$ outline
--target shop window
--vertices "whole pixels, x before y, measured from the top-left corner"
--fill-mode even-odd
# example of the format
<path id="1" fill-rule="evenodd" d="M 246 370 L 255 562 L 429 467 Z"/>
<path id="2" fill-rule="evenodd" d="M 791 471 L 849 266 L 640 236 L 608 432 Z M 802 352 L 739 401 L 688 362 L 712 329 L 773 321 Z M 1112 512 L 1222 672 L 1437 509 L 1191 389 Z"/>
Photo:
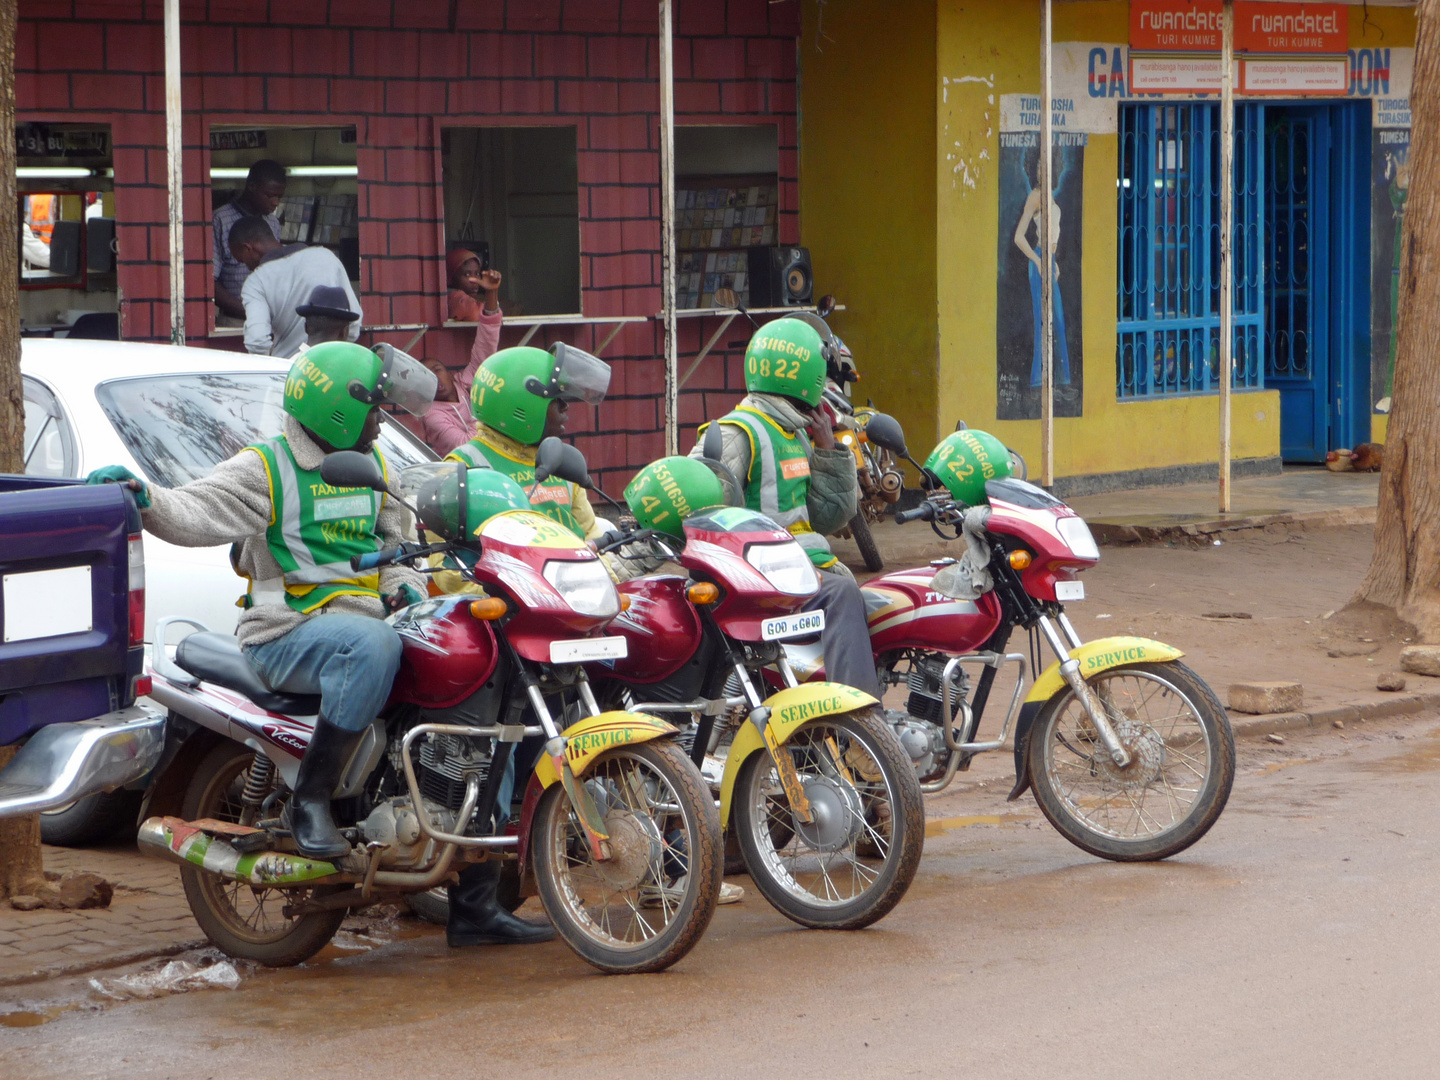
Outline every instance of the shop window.
<path id="1" fill-rule="evenodd" d="M 778 233 L 778 132 L 774 125 L 676 127 L 675 138 L 675 166 L 676 307 L 692 309 L 713 307 L 716 289 L 733 288 L 742 304 L 751 304 L 751 262 L 755 262 L 757 275 L 770 265 L 769 250 L 776 245 Z"/>
<path id="2" fill-rule="evenodd" d="M 223 240 L 234 220 L 272 209 L 278 221 L 279 241 L 327 247 L 338 256 L 351 282 L 358 285 L 360 274 L 356 132 L 355 127 L 214 127 L 209 131 L 212 228 L 212 267 L 216 281 L 217 326 L 241 326 L 244 312 L 238 308 L 239 295 L 249 271 L 235 262 Z"/>
<path id="3" fill-rule="evenodd" d="M 442 170 L 447 253 L 462 249 L 475 253 L 483 268 L 494 268 L 502 274 L 500 298 L 505 313 L 512 316 L 571 315 L 581 313 L 579 204 L 576 130 L 571 126 L 448 128 L 442 129 Z"/>
<path id="4" fill-rule="evenodd" d="M 1117 396 L 1121 399 L 1218 392 L 1220 275 L 1219 270 L 1219 107 L 1213 103 L 1121 105 L 1119 123 L 1117 342 Z M 1263 369 L 1262 287 L 1261 106 L 1243 103 L 1236 108 L 1233 261 L 1235 281 L 1232 387 L 1260 388 Z"/>
<path id="5" fill-rule="evenodd" d="M 16 126 L 21 328 L 24 335 L 118 338 L 113 176 L 110 133 L 105 125 L 24 123 Z"/>

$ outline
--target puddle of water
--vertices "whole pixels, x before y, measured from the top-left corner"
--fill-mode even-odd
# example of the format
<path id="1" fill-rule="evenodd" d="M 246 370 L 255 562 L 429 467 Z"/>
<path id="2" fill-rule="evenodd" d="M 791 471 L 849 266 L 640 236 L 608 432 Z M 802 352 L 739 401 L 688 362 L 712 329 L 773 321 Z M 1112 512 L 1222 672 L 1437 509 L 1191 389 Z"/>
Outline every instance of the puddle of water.
<path id="1" fill-rule="evenodd" d="M 927 820 L 925 834 L 927 838 L 944 834 L 953 830 L 974 825 L 999 825 L 1026 820 L 1025 815 L 1015 814 L 1006 814 L 1002 815 L 982 815 L 950 817 Z"/>
<path id="2" fill-rule="evenodd" d="M 0 1014 L 0 1027 L 17 1028 L 37 1027 L 56 1019 L 63 1014 L 77 1009 L 78 1005 L 70 1004 L 50 1007 L 37 1011 L 23 1010 Z"/>

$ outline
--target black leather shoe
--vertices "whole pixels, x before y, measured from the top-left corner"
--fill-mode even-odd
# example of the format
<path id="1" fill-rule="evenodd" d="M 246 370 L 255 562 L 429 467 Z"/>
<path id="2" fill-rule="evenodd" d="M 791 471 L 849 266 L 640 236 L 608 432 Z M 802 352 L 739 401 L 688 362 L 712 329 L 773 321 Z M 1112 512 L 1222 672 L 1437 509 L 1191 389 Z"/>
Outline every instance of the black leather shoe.
<path id="1" fill-rule="evenodd" d="M 313 859 L 335 859 L 350 853 L 351 845 L 337 830 L 330 813 L 331 795 L 339 782 L 341 772 L 364 733 L 343 730 L 321 717 L 317 719 L 315 730 L 301 763 L 292 795 L 282 817 L 282 823 L 291 833 L 300 854 Z"/>
<path id="2" fill-rule="evenodd" d="M 448 886 L 449 912 L 446 931 L 447 944 L 452 947 L 498 944 L 528 944 L 549 941 L 556 936 L 551 925 L 532 923 L 514 916 L 498 903 L 496 896 L 501 870 L 500 862 L 485 862 L 471 865 L 460 871 L 458 884 Z"/>

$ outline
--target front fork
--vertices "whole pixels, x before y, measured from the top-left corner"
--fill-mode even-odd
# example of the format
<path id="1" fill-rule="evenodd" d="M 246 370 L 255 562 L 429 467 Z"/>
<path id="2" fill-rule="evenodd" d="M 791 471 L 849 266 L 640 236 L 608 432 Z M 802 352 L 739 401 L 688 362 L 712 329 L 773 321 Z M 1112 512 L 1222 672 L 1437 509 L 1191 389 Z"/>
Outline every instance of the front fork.
<path id="1" fill-rule="evenodd" d="M 609 837 L 597 805 L 587 788 L 578 781 L 565 756 L 566 742 L 553 719 L 536 680 L 528 673 L 516 655 L 517 669 L 525 684 L 527 695 L 546 736 L 544 749 L 556 771 L 585 832 L 592 856 L 598 861 L 608 860 L 611 856 Z M 593 717 L 600 712 L 592 691 L 582 671 L 577 685 L 582 701 Z"/>
<path id="2" fill-rule="evenodd" d="M 1070 655 L 1070 648 L 1078 648 L 1083 643 L 1065 613 L 1058 614 L 1059 632 L 1049 616 L 1041 615 L 1038 620 L 1039 629 L 1060 661 L 1059 672 L 1082 705 L 1101 742 L 1116 765 L 1122 769 L 1130 763 L 1132 757 L 1122 744 L 1097 693 L 1085 681 L 1080 671 L 1080 663 Z"/>
<path id="3" fill-rule="evenodd" d="M 771 710 L 765 706 L 743 663 L 732 656 L 735 672 L 751 709 L 748 719 L 761 735 L 772 759 L 793 813 L 804 824 L 811 824 L 814 820 L 813 813 L 791 756 L 778 741 L 769 722 Z M 794 688 L 798 683 L 782 651 L 777 662 L 781 675 L 788 687 Z"/>

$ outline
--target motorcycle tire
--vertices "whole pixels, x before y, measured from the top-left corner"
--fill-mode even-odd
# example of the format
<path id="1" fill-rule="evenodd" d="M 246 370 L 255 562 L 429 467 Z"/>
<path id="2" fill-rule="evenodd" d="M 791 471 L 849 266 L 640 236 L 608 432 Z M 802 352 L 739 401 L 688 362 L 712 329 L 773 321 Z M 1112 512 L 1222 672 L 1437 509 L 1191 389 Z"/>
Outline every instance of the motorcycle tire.
<path id="1" fill-rule="evenodd" d="M 440 886 L 425 892 L 408 894 L 403 897 L 404 902 L 413 914 L 424 921 L 444 927 L 448 922 L 448 887 Z M 496 901 L 507 911 L 513 913 L 523 904 L 525 898 L 520 895 L 520 885 L 517 863 L 506 862 L 497 888 Z"/>
<path id="2" fill-rule="evenodd" d="M 1048 820 L 1070 842 L 1093 855 L 1117 861 L 1151 861 L 1167 858 L 1191 846 L 1211 828 L 1226 805 L 1234 778 L 1235 746 L 1227 712 L 1209 686 L 1182 662 L 1172 661 L 1111 668 L 1086 680 L 1097 691 L 1132 761 L 1122 769 L 1113 763 L 1078 700 L 1068 686 L 1045 703 L 1030 730 L 1026 749 L 1034 797 Z"/>
<path id="3" fill-rule="evenodd" d="M 701 938 L 714 913 L 722 880 L 723 840 L 714 799 L 698 769 L 677 743 L 669 740 L 619 746 L 597 757 L 581 779 L 594 798 L 609 833 L 613 856 L 603 862 L 596 861 L 562 784 L 555 783 L 540 797 L 530 844 L 540 896 L 557 934 L 583 959 L 605 973 L 640 973 L 664 970 L 685 956 Z M 645 806 L 636 806 L 642 792 Z"/>
<path id="4" fill-rule="evenodd" d="M 342 886 L 321 886 L 308 890 L 254 889 L 248 884 L 227 880 L 188 863 L 180 867 L 181 881 L 192 913 L 207 938 L 226 954 L 272 967 L 294 966 L 318 953 L 335 935 L 348 912 L 344 909 L 316 912 L 286 919 L 280 910 L 292 901 L 307 896 L 320 896 L 346 888 Z M 241 807 L 240 796 L 255 753 L 245 747 L 228 740 L 212 749 L 201 762 L 189 784 L 182 805 L 182 819 L 189 821 L 207 818 L 238 823 Z"/>
<path id="5" fill-rule="evenodd" d="M 867 569 L 872 572 L 880 572 L 884 567 L 884 561 L 877 547 L 863 510 L 859 510 L 851 520 L 848 526 L 852 537 L 858 548 Z"/>
<path id="6" fill-rule="evenodd" d="M 789 919 L 811 928 L 851 930 L 866 927 L 888 914 L 904 896 L 917 870 L 924 843 L 924 800 L 909 756 L 876 707 L 819 717 L 799 727 L 781 749 L 790 753 L 812 805 L 829 811 L 806 825 L 792 811 L 767 750 L 755 752 L 739 767 L 732 804 L 735 828 L 748 871 L 759 892 Z M 872 827 L 876 806 L 888 803 L 889 826 L 883 835 Z M 847 883 L 862 886 L 850 896 L 838 895 Z M 839 751 L 841 767 L 835 768 L 834 753 Z M 777 837 L 786 837 L 783 847 L 777 845 Z M 776 830 L 778 821 L 789 827 Z"/>

